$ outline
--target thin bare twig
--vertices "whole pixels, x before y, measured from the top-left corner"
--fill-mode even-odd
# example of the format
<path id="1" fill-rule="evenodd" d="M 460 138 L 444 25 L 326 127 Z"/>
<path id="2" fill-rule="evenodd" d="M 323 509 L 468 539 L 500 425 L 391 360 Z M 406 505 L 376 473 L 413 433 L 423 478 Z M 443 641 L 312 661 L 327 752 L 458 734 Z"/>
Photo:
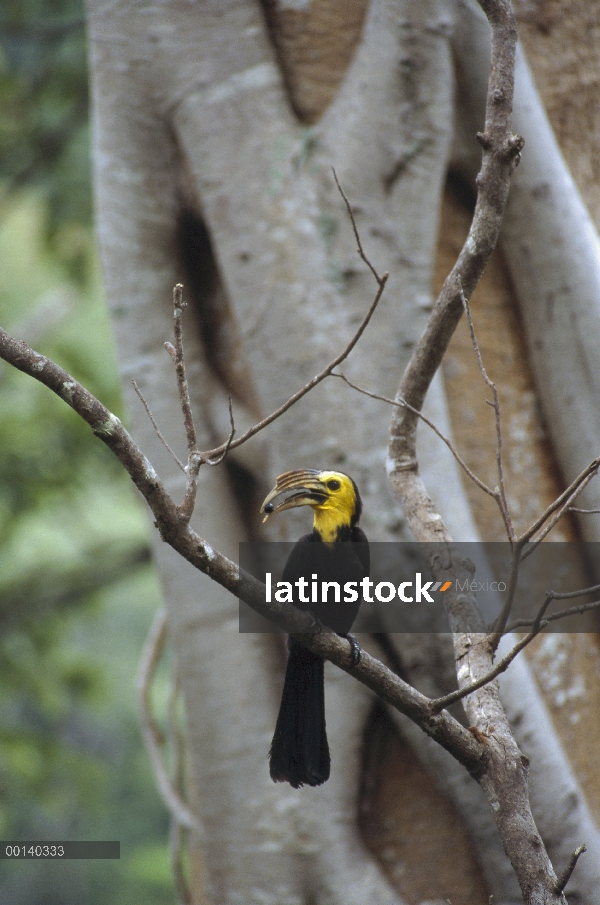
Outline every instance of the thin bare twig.
<path id="1" fill-rule="evenodd" d="M 202 464 L 218 464 L 229 451 L 240 446 L 280 417 L 316 386 L 332 373 L 339 364 L 346 359 L 363 334 L 382 296 L 389 274 L 385 272 L 382 277 L 376 276 L 378 289 L 372 302 L 360 325 L 341 353 L 336 356 L 327 366 L 269 415 L 251 427 L 235 440 L 231 432 L 226 442 L 215 448 L 201 452 L 196 449 L 191 454 L 186 471 L 188 478 L 185 497 L 179 509 L 180 517 L 188 523 L 194 510 L 198 473 Z M 233 422 L 232 410 L 230 406 L 230 417 Z M 168 350 L 170 344 L 165 344 Z"/>
<path id="2" fill-rule="evenodd" d="M 519 541 L 528 542 L 552 515 L 559 509 L 563 511 L 569 504 L 579 491 L 583 482 L 588 483 L 590 478 L 596 475 L 600 466 L 600 457 L 593 460 L 550 505 L 520 537 Z"/>
<path id="3" fill-rule="evenodd" d="M 492 406 L 495 414 L 496 438 L 496 458 L 499 486 L 494 495 L 497 500 L 511 546 L 515 542 L 516 536 L 507 498 L 504 481 L 504 473 L 502 459 L 502 438 L 500 408 L 500 404 L 496 386 L 486 373 L 475 332 L 469 305 L 463 290 L 462 283 L 459 275 L 458 280 L 460 296 L 468 324 L 473 348 L 482 377 L 492 392 L 493 398 Z"/>
<path id="4" fill-rule="evenodd" d="M 457 701 L 461 700 L 489 683 L 506 670 L 515 658 L 539 633 L 546 623 L 542 623 L 541 628 L 536 631 L 531 631 L 518 642 L 509 653 L 488 672 L 477 680 L 447 695 L 431 701 L 430 708 L 435 715 Z M 490 636 L 486 636 L 481 643 L 490 644 Z"/>
<path id="5" fill-rule="evenodd" d="M 183 416 L 188 448 L 188 461 L 197 451 L 197 441 L 186 374 L 183 344 L 182 316 L 183 308 L 187 306 L 183 299 L 183 284 L 177 283 L 173 291 L 173 321 L 175 344 L 175 363 L 180 402 Z"/>
<path id="6" fill-rule="evenodd" d="M 545 611 L 547 607 L 552 600 L 561 600 L 574 599 L 578 597 L 592 595 L 600 592 L 600 584 L 588 588 L 567 592 L 562 592 L 548 591 L 540 612 L 537 616 L 535 620 L 516 620 L 511 626 L 508 631 L 521 627 L 536 626 L 544 615 L 546 624 L 552 622 L 570 615 L 583 612 L 587 610 L 596 608 L 600 602 L 585 604 L 545 616 Z"/>
<path id="7" fill-rule="evenodd" d="M 552 614 L 546 615 L 544 621 L 546 625 L 572 615 L 581 615 L 586 612 L 598 609 L 600 606 L 600 600 L 590 603 L 572 607 Z M 516 620 L 507 630 L 508 632 L 532 625 L 531 620 Z"/>
<path id="8" fill-rule="evenodd" d="M 519 641 L 507 655 L 501 660 L 486 674 L 476 681 L 458 690 L 435 701 L 433 705 L 434 712 L 438 712 L 442 707 L 446 707 L 487 684 L 507 669 L 510 664 L 521 651 L 536 637 L 547 624 L 543 617 L 549 604 L 555 596 L 555 592 L 550 591 L 546 596 L 532 624 L 531 631 Z M 485 640 L 495 651 L 503 630 L 495 628 L 500 622 L 500 616 L 494 626 L 494 633 L 489 635 Z M 518 574 L 518 563 L 513 556 L 513 561 L 511 569 L 511 576 Z"/>
<path id="9" fill-rule="evenodd" d="M 165 347 L 175 363 L 180 402 L 184 420 L 188 449 L 188 461 L 185 470 L 187 479 L 184 499 L 179 509 L 180 518 L 186 523 L 190 521 L 195 506 L 198 474 L 202 464 L 217 465 L 222 463 L 230 450 L 243 444 L 278 418 L 331 373 L 350 353 L 364 332 L 378 304 L 388 279 L 388 272 L 380 276 L 364 252 L 351 206 L 334 172 L 335 180 L 346 205 L 358 246 L 358 253 L 371 271 L 378 285 L 378 290 L 372 303 L 357 330 L 342 352 L 280 407 L 246 431 L 236 441 L 231 395 L 229 401 L 229 409 L 231 428 L 227 441 L 214 449 L 198 451 L 196 435 L 185 369 L 182 328 L 182 311 L 185 306 L 182 284 L 176 284 L 173 292 L 175 345 L 165 342 Z"/>
<path id="10" fill-rule="evenodd" d="M 549 620 L 542 618 L 543 613 L 550 602 L 547 597 L 535 619 L 531 631 L 517 642 L 510 652 L 504 657 L 487 673 L 475 681 L 447 695 L 432 701 L 430 705 L 433 713 L 437 713 L 474 692 L 493 681 L 499 675 L 506 670 L 516 657 L 546 626 Z M 482 643 L 490 645 L 495 649 L 495 635 L 489 635 L 484 638 Z"/>
<path id="11" fill-rule="evenodd" d="M 496 649 L 503 634 L 514 602 L 518 581 L 518 576 L 523 552 L 524 542 L 519 540 L 512 546 L 511 567 L 504 603 L 500 613 L 491 628 L 491 642 L 494 651 Z"/>
<path id="12" fill-rule="evenodd" d="M 570 879 L 579 858 L 583 853 L 587 851 L 587 847 L 582 844 L 575 850 L 571 856 L 567 866 L 555 885 L 555 892 L 557 895 L 561 895 Z"/>
<path id="13" fill-rule="evenodd" d="M 353 383 L 343 374 L 334 372 L 330 376 L 340 378 L 350 387 L 358 392 L 377 400 L 384 402 L 393 406 L 405 407 L 412 412 L 436 433 L 436 434 L 446 445 L 458 463 L 463 469 L 468 476 L 481 490 L 495 498 L 496 496 L 495 492 L 487 485 L 471 470 L 455 448 L 452 442 L 442 433 L 432 421 L 421 412 L 414 408 L 402 399 L 391 399 L 365 389 Z"/>
<path id="14" fill-rule="evenodd" d="M 600 509 L 586 509 L 570 506 L 566 511 L 570 512 L 574 512 L 584 514 L 600 514 Z"/>
<path id="15" fill-rule="evenodd" d="M 187 829 L 200 832 L 200 825 L 195 816 L 181 799 L 169 777 L 160 750 L 164 740 L 164 735 L 153 718 L 150 697 L 151 684 L 166 641 L 167 633 L 166 610 L 162 607 L 157 611 L 140 658 L 137 681 L 138 705 L 144 736 L 160 794 L 174 820 Z"/>
<path id="16" fill-rule="evenodd" d="M 504 604 L 501 611 L 492 628 L 493 635 L 491 639 L 492 649 L 496 649 L 502 635 L 505 631 L 515 597 L 520 565 L 537 547 L 553 528 L 568 508 L 571 503 L 597 473 L 600 463 L 600 459 L 594 459 L 571 484 L 514 543 L 510 575 Z M 536 539 L 530 542 L 531 537 L 549 520 L 550 520 Z"/>
<path id="17" fill-rule="evenodd" d="M 229 444 L 229 450 L 237 448 L 281 416 L 318 384 L 328 377 L 339 364 L 346 359 L 363 334 L 380 300 L 389 276 L 387 272 L 382 277 L 378 278 L 378 290 L 366 314 L 354 335 L 342 352 L 333 359 L 328 365 L 278 408 L 265 418 L 250 428 Z M 222 454 L 226 447 L 227 443 L 202 453 L 202 460 L 213 459 Z"/>
<path id="18" fill-rule="evenodd" d="M 589 588 L 570 592 L 562 592 L 548 591 L 533 621 L 519 620 L 510 627 L 531 626 L 531 630 L 522 638 L 518 642 L 506 656 L 501 660 L 484 676 L 472 683 L 445 696 L 432 701 L 431 706 L 434 713 L 438 712 L 487 684 L 505 671 L 519 653 L 550 623 L 559 619 L 600 607 L 600 600 L 590 604 L 584 604 L 550 615 L 546 615 L 547 608 L 553 600 L 570 599 L 600 591 L 600 584 Z M 496 636 L 492 634 L 483 639 L 483 644 L 493 644 L 494 650 L 497 645 Z"/>
<path id="19" fill-rule="evenodd" d="M 221 464 L 224 460 L 230 448 L 236 431 L 233 412 L 232 397 L 231 391 L 229 393 L 229 406 L 230 428 L 230 433 L 222 454 L 216 460 L 206 460 L 208 465 L 215 466 Z"/>
<path id="20" fill-rule="evenodd" d="M 186 467 L 176 457 L 176 460 L 186 475 L 186 488 L 183 502 L 178 508 L 179 515 L 183 522 L 188 523 L 193 513 L 196 498 L 198 473 L 203 460 L 197 449 L 197 440 L 185 367 L 185 359 L 183 345 L 182 313 L 187 304 L 183 298 L 183 284 L 177 283 L 173 290 L 173 324 L 175 345 L 165 341 L 164 346 L 175 366 L 179 398 L 185 427 L 188 453 Z M 147 406 L 145 406 L 158 435 L 165 445 L 170 449 L 162 437 Z"/>
<path id="21" fill-rule="evenodd" d="M 185 467 L 184 465 L 169 445 L 158 427 L 147 402 L 142 394 L 136 381 L 132 378 L 132 384 L 136 393 L 140 399 L 154 428 L 156 435 L 173 458 L 181 470 L 185 472 Z"/>
<path id="22" fill-rule="evenodd" d="M 502 609 L 492 627 L 490 641 L 493 650 L 496 649 L 505 630 L 514 601 L 518 580 L 518 575 L 521 563 L 530 555 L 553 528 L 575 498 L 596 474 L 600 465 L 600 458 L 592 462 L 522 535 L 516 539 L 513 545 L 511 568 L 505 599 Z M 539 536 L 529 544 L 530 539 L 544 524 L 552 516 L 553 516 Z"/>
<path id="23" fill-rule="evenodd" d="M 564 505 L 559 508 L 538 536 L 532 541 L 523 554 L 523 559 L 527 558 L 537 547 L 551 531 L 569 508 L 569 503 L 577 497 L 595 476 L 596 472 L 592 472 L 585 477 L 578 486 L 568 498 Z"/>
<path id="24" fill-rule="evenodd" d="M 184 522 L 189 522 L 193 513 L 196 499 L 198 473 L 204 458 L 198 453 L 197 438 L 191 405 L 188 382 L 186 374 L 183 338 L 182 315 L 186 303 L 183 298 L 183 284 L 177 283 L 173 290 L 173 324 L 175 344 L 165 343 L 165 347 L 174 362 L 175 366 L 179 398 L 186 435 L 188 456 L 186 466 L 184 470 L 186 475 L 186 488 L 183 502 L 179 507 L 179 515 Z"/>
<path id="25" fill-rule="evenodd" d="M 382 276 L 381 278 L 364 252 L 352 209 L 349 201 L 338 179 L 335 169 L 332 167 L 334 178 L 338 189 L 344 201 L 350 218 L 357 244 L 357 250 L 359 255 L 363 261 L 369 268 L 378 284 L 381 285 Z"/>

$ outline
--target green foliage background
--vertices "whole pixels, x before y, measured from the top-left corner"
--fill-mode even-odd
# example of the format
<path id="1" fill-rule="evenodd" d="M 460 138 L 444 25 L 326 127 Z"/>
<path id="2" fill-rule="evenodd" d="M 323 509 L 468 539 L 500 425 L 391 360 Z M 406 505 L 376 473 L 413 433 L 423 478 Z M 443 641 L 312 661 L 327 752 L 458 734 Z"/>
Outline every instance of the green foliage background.
<path id="1" fill-rule="evenodd" d="M 135 672 L 139 652 L 160 597 L 148 550 L 148 523 L 121 467 L 76 416 L 45 388 L 0 363 L 0 840 L 120 839 L 121 861 L 12 862 L 0 859 L 0 901 L 5 905 L 82 905 L 135 905 L 175 901 L 166 843 L 168 824 L 141 741 L 135 706 Z M 0 324 L 61 364 L 117 414 L 123 415 L 113 349 L 93 245 L 85 34 L 80 0 L 24 0 L 2 4 L 0 29 Z"/>

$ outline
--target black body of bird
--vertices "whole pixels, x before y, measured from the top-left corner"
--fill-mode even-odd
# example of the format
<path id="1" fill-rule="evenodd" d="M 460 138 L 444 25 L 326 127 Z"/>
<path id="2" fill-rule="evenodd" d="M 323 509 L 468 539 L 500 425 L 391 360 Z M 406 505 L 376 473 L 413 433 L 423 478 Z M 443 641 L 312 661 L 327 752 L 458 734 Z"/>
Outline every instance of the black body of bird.
<path id="1" fill-rule="evenodd" d="M 350 639 L 352 662 L 358 662 L 360 650 L 355 639 L 348 635 L 361 603 L 360 580 L 369 574 L 370 558 L 367 538 L 357 524 L 361 513 L 360 495 L 352 479 L 340 472 L 297 470 L 282 474 L 261 508 L 266 518 L 275 512 L 306 505 L 313 509 L 313 531 L 300 539 L 293 548 L 283 572 L 283 580 L 293 584 L 302 576 L 310 587 L 316 575 L 319 592 L 324 581 L 337 582 L 341 589 L 349 580 L 357 583 L 358 593 L 356 602 L 344 602 L 342 593 L 338 602 L 328 592 L 328 601 L 309 602 L 295 601 L 296 606 L 312 613 L 317 621 Z M 280 708 L 269 756 L 271 777 L 275 781 L 288 781 L 295 789 L 303 785 L 319 786 L 330 776 L 330 755 L 326 732 L 324 694 L 324 660 L 290 637 L 288 644 L 289 654 Z M 287 492 L 283 501 L 275 505 L 270 501 Z"/>

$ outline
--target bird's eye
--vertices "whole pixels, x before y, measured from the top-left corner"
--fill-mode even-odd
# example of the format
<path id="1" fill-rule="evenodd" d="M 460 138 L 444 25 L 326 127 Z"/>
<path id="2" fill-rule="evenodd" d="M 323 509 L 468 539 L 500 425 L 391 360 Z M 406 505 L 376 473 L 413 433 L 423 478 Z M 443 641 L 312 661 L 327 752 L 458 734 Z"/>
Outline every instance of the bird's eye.
<path id="1" fill-rule="evenodd" d="M 339 481 L 335 479 L 332 479 L 328 481 L 326 486 L 331 490 L 334 491 L 339 490 L 341 485 L 340 481 Z"/>

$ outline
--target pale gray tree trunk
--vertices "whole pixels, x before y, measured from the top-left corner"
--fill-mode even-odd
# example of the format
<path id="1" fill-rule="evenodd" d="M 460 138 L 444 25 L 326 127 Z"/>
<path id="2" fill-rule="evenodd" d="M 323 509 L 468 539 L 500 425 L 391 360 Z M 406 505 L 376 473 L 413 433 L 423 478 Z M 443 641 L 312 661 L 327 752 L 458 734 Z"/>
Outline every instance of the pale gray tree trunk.
<path id="1" fill-rule="evenodd" d="M 600 417 L 597 404 L 600 378 L 598 351 L 600 344 L 600 262 L 598 233 L 563 158 L 538 95 L 522 51 L 518 54 L 515 78 L 514 129 L 526 137 L 526 150 L 514 175 L 502 231 L 501 241 L 523 316 L 531 363 L 554 447 L 567 482 L 571 481 L 598 453 L 600 446 Z M 462 0 L 464 28 L 456 30 L 454 41 L 464 75 L 461 85 L 462 111 L 453 162 L 469 179 L 475 176 L 479 165 L 470 140 L 484 106 L 490 52 L 485 40 L 488 30 L 487 21 L 473 0 Z M 583 519 L 580 526 L 587 540 L 598 540 L 598 520 Z M 598 492 L 594 483 L 585 490 L 578 506 L 598 506 Z"/>
<path id="2" fill-rule="evenodd" d="M 371 278 L 355 256 L 350 230 L 329 169 L 334 163 L 357 208 L 357 222 L 377 267 L 391 270 L 390 288 L 368 335 L 349 363 L 349 375 L 393 393 L 397 372 L 423 325 L 427 309 L 438 207 L 449 138 L 452 81 L 447 40 L 448 18 L 443 5 L 372 4 L 363 40 L 336 102 L 312 135 L 297 125 L 289 109 L 260 11 L 255 3 L 170 3 L 154 7 L 92 3 L 90 25 L 94 79 L 98 220 L 103 263 L 124 374 L 137 379 L 162 429 L 172 439 L 181 435 L 170 361 L 160 347 L 169 334 L 171 286 L 182 277 L 176 244 L 182 170 L 187 173 L 187 190 L 207 226 L 262 410 L 268 412 L 302 384 L 345 343 L 373 293 Z M 163 548 L 158 550 L 189 728 L 190 749 L 201 819 L 206 827 L 206 854 L 213 900 L 295 902 L 307 894 L 339 903 L 397 900 L 358 840 L 355 817 L 365 694 L 345 676 L 337 676 L 327 693 L 334 776 L 323 789 L 298 792 L 270 783 L 266 759 L 279 691 L 269 638 L 237 635 L 235 603 Z M 383 469 L 388 423 L 377 405 L 330 380 L 270 431 L 257 482 L 268 485 L 274 475 L 292 466 L 328 464 L 349 470 L 365 496 L 366 531 L 378 537 L 397 537 L 399 520 Z M 230 555 L 244 531 L 223 469 L 203 472 L 196 521 L 204 535 Z M 207 402 L 213 380 L 198 348 L 188 339 L 194 400 L 205 417 L 203 431 L 209 446 L 213 436 Z M 129 402 L 135 434 L 174 490 L 178 479 L 137 402 Z"/>
<path id="3" fill-rule="evenodd" d="M 274 409 L 345 346 L 375 292 L 372 277 L 356 255 L 354 239 L 330 170 L 333 164 L 351 201 L 367 253 L 380 272 L 390 270 L 388 287 L 372 322 L 343 370 L 356 382 L 390 397 L 428 314 L 441 191 L 450 153 L 454 105 L 450 34 L 471 27 L 462 5 L 438 0 L 371 0 L 360 42 L 337 95 L 317 125 L 302 127 L 293 115 L 259 4 L 250 0 L 170 1 L 157 4 L 88 0 L 94 112 L 94 153 L 99 242 L 133 433 L 177 499 L 183 496 L 184 479 L 158 440 L 128 380 L 134 376 L 169 442 L 183 455 L 184 439 L 172 365 L 162 343 L 172 337 L 172 285 L 184 281 L 192 306 L 186 313 L 187 364 L 201 447 L 210 447 L 227 436 L 227 384 L 232 385 L 238 426 Z M 321 788 L 296 790 L 269 781 L 267 757 L 282 680 L 282 651 L 270 635 L 239 635 L 236 602 L 157 539 L 155 549 L 168 608 L 169 628 L 185 703 L 195 805 L 205 836 L 196 842 L 206 861 L 208 902 L 221 903 L 392 903 L 400 901 L 358 836 L 356 816 L 365 720 L 372 701 L 363 686 L 328 666 L 327 719 L 332 755 L 332 779 Z M 362 491 L 366 534 L 377 541 L 405 538 L 405 527 L 385 474 L 389 414 L 383 406 L 331 378 L 237 454 L 237 485 L 228 466 L 202 469 L 194 525 L 214 547 L 235 558 L 238 540 L 259 536 L 258 515 L 236 491 L 241 479 L 259 499 L 277 474 L 294 467 L 337 467 L 352 474 Z M 402 730 L 469 826 L 495 902 L 517 901 L 518 892 L 482 797 L 472 781 L 413 728 Z M 424 474 L 439 486 L 440 505 L 458 538 L 475 534 L 452 457 L 425 437 Z M 183 214 L 202 224 L 210 240 L 214 280 L 194 294 L 182 248 Z M 307 529 L 303 519 L 289 520 L 274 527 L 272 537 L 294 538 Z M 218 310 L 221 326 L 202 341 L 199 323 Z M 443 388 L 438 384 L 430 402 L 440 419 L 444 416 Z M 592 904 L 595 865 L 580 902 Z M 532 716 L 532 733 L 553 731 Z M 532 679 L 526 677 L 528 693 L 540 699 Z M 415 685 L 422 665 L 414 662 Z"/>

